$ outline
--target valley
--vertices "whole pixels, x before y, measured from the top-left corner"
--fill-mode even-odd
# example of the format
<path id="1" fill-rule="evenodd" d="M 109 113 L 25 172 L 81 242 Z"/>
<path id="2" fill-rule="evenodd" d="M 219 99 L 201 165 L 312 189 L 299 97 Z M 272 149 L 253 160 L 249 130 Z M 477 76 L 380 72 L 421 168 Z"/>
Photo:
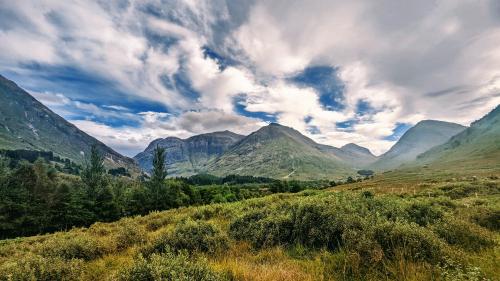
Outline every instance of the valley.
<path id="1" fill-rule="evenodd" d="M 366 148 L 350 143 L 339 148 L 318 143 L 291 127 L 271 123 L 246 136 L 226 130 L 197 135 L 184 139 L 171 136 L 155 140 L 132 159 L 121 155 L 52 112 L 10 81 L 3 79 L 0 89 L 3 99 L 0 138 L 0 239 L 0 280 L 332 280 L 497 280 L 500 251 L 499 213 L 500 209 L 500 106 L 467 127 L 448 122 L 425 120 L 408 129 L 386 154 L 375 156 Z"/>

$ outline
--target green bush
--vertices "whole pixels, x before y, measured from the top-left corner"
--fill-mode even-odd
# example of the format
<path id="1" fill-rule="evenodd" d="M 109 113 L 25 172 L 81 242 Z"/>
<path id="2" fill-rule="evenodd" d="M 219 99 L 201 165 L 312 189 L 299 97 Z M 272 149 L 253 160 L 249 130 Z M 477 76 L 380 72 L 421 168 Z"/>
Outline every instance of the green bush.
<path id="1" fill-rule="evenodd" d="M 495 244 L 493 237 L 486 231 L 475 225 L 461 220 L 451 218 L 438 224 L 433 227 L 434 232 L 448 243 L 470 251 L 479 251 L 485 248 L 493 247 Z"/>
<path id="2" fill-rule="evenodd" d="M 46 257 L 61 258 L 67 260 L 75 259 L 92 260 L 101 257 L 106 251 L 102 244 L 97 240 L 84 234 L 80 234 L 78 235 L 74 235 L 56 236 L 44 242 L 38 247 L 38 251 L 42 256 Z"/>
<path id="3" fill-rule="evenodd" d="M 165 251 L 167 248 L 175 251 L 186 250 L 190 253 L 197 252 L 201 252 L 215 254 L 227 249 L 229 244 L 228 238 L 219 231 L 213 224 L 202 221 L 194 221 L 189 219 L 179 223 L 175 229 L 172 232 L 168 231 L 163 233 L 154 241 L 151 244 L 144 247 L 142 252 L 146 255 Z"/>
<path id="4" fill-rule="evenodd" d="M 472 220 L 479 225 L 494 231 L 499 231 L 500 229 L 500 210 L 495 210 L 487 208 L 478 208 L 475 214 L 472 215 Z"/>
<path id="5" fill-rule="evenodd" d="M 60 258 L 47 258 L 37 255 L 31 254 L 27 254 L 12 261 L 8 261 L 0 265 L 0 281 L 29 281 L 33 280 L 44 281 L 71 280 L 77 280 L 81 279 L 84 267 L 83 261 L 79 260 L 74 260 L 66 261 Z"/>
<path id="6" fill-rule="evenodd" d="M 429 202 L 417 202 L 411 205 L 410 205 L 407 211 L 410 221 L 416 223 L 421 226 L 426 226 L 426 225 L 434 223 L 439 220 L 443 217 L 443 211 L 439 207 L 434 205 Z"/>
<path id="7" fill-rule="evenodd" d="M 126 219 L 121 221 L 118 227 L 115 232 L 114 240 L 116 244 L 116 248 L 119 250 L 122 250 L 136 244 L 141 244 L 145 242 L 147 237 L 147 233 L 140 225 L 136 223 L 131 219 Z"/>
<path id="8" fill-rule="evenodd" d="M 163 216 L 157 215 L 156 217 L 152 218 L 148 218 L 147 222 L 146 223 L 146 229 L 149 231 L 155 231 L 171 223 L 172 223 L 172 221 L 171 217 L 167 216 Z"/>
<path id="9" fill-rule="evenodd" d="M 414 223 L 408 224 L 399 223 L 399 222 L 397 223 L 388 223 L 377 225 L 375 226 L 374 237 L 375 239 L 382 248 L 386 257 L 393 259 L 403 256 L 407 259 L 431 262 L 439 262 L 444 256 L 444 244 L 433 232 Z"/>
<path id="10" fill-rule="evenodd" d="M 145 281 L 151 280 L 176 281 L 219 281 L 228 280 L 228 279 L 210 269 L 204 260 L 192 260 L 184 253 L 177 255 L 168 252 L 163 254 L 153 254 L 147 259 L 140 256 L 135 260 L 132 266 L 121 271 L 118 275 L 116 279 L 126 281 L 134 281 L 138 280 Z"/>
<path id="11" fill-rule="evenodd" d="M 315 248 L 321 248 L 325 247 L 332 250 L 337 248 L 343 244 L 342 234 L 349 229 L 356 229 L 361 231 L 366 227 L 365 219 L 349 210 L 332 207 L 328 208 L 327 203 L 321 202 L 314 203 L 305 203 L 288 206 L 283 205 L 273 210 L 266 209 L 249 213 L 238 218 L 233 221 L 230 226 L 230 236 L 236 239 L 249 241 L 255 248 L 259 248 L 277 245 L 288 245 L 301 244 L 308 247 Z"/>

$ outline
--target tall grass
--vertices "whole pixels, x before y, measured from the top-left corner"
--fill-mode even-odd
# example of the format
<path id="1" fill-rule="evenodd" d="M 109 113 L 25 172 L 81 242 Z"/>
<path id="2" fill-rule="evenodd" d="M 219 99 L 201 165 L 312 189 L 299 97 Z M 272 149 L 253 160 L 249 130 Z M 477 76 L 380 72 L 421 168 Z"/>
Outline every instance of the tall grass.
<path id="1" fill-rule="evenodd" d="M 424 187 L 410 184 L 405 192 L 386 192 L 392 189 L 390 182 L 377 183 L 376 189 L 371 182 L 352 185 L 357 190 L 306 191 L 296 194 L 280 194 L 238 202 L 178 209 L 125 219 L 112 223 L 97 223 L 89 227 L 40 236 L 0 241 L 0 280 L 495 280 L 500 274 L 500 256 L 498 220 L 500 209 L 500 194 L 497 180 L 438 181 Z"/>

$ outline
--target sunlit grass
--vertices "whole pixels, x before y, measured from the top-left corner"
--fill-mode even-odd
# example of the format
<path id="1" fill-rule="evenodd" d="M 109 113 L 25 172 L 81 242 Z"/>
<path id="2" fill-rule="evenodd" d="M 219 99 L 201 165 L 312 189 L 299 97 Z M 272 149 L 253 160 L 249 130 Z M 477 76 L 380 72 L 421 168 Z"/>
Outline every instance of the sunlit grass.
<path id="1" fill-rule="evenodd" d="M 195 249 L 188 252 L 191 271 L 205 272 L 199 276 L 216 276 L 223 280 L 455 280 L 493 280 L 500 275 L 500 232 L 494 228 L 496 222 L 484 223 L 496 218 L 490 213 L 500 211 L 500 190 L 498 177 L 441 175 L 436 177 L 423 175 L 417 177 L 409 172 L 381 174 L 374 179 L 321 191 L 306 191 L 296 194 L 279 194 L 238 202 L 177 209 L 124 219 L 113 223 L 97 223 L 88 228 L 78 228 L 65 232 L 0 241 L 0 280 L 117 280 L 130 273 L 126 270 L 136 266 L 137 270 L 154 270 L 154 264 L 147 268 L 139 267 L 148 263 L 153 249 L 161 254 L 163 245 L 176 250 Z M 298 214 L 311 215 L 308 205 L 327 212 L 317 218 L 343 216 L 348 220 L 339 220 L 345 229 L 338 239 L 347 239 L 337 246 L 326 243 L 322 233 L 330 226 L 308 225 L 304 219 L 293 218 Z M 263 214 L 266 227 L 262 230 L 250 230 L 261 224 L 248 220 L 248 228 L 242 228 L 243 234 L 252 231 L 266 239 L 266 245 L 255 245 L 257 237 L 234 236 L 233 223 L 251 213 Z M 461 225 L 474 225 L 471 230 L 443 233 L 448 240 L 473 239 L 484 242 L 469 245 L 451 244 L 438 236 L 440 223 L 446 223 L 452 219 Z M 394 243 L 379 247 L 378 243 L 397 237 L 411 237 L 413 230 L 420 232 L 417 236 L 428 240 L 428 249 L 440 248 L 445 258 L 417 247 L 410 240 L 401 244 Z M 398 230 L 378 242 L 368 240 L 376 237 L 362 232 L 387 228 L 392 230 L 393 219 L 398 222 Z M 309 239 L 301 242 L 299 234 L 292 234 L 294 241 L 282 240 L 280 232 L 289 230 L 293 232 L 299 229 L 317 242 L 308 246 Z M 178 237 L 179 233 L 196 244 L 190 245 Z M 229 239 L 226 248 L 216 239 Z M 357 224 L 349 224 L 358 220 L 361 232 L 357 232 Z M 155 256 L 157 264 L 161 264 L 162 256 Z M 155 248 L 151 248 L 157 242 L 165 243 Z M 488 228 L 480 226 L 477 217 Z M 495 240 L 491 247 L 488 239 Z M 330 227 L 341 227 L 333 223 Z M 211 228 L 217 229 L 213 235 Z M 372 215 L 373 221 L 367 220 Z"/>

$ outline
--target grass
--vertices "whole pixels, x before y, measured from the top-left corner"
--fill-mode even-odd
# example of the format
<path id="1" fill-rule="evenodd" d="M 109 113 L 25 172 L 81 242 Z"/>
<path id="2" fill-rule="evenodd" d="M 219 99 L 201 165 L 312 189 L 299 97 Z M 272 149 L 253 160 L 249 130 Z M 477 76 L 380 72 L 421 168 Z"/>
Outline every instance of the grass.
<path id="1" fill-rule="evenodd" d="M 486 175 L 463 177 L 451 174 L 425 174 L 408 171 L 382 174 L 369 181 L 337 187 L 322 191 L 309 190 L 296 194 L 279 194 L 238 202 L 177 209 L 124 219 L 113 223 L 97 223 L 88 228 L 80 228 L 58 233 L 0 241 L 0 280 L 331 280 L 497 280 L 500 275 L 500 232 L 498 228 L 498 213 L 500 209 L 500 181 L 496 176 Z"/>

